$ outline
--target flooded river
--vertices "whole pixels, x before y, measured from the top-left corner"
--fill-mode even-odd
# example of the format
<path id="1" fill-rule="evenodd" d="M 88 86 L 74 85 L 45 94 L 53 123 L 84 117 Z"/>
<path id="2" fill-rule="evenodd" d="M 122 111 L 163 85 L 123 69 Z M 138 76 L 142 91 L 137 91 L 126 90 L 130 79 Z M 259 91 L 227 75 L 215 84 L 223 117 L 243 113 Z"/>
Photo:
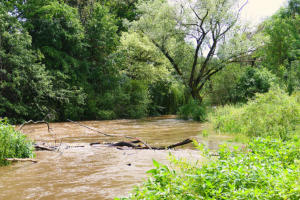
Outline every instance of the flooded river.
<path id="1" fill-rule="evenodd" d="M 40 199 L 44 200 L 65 199 L 81 200 L 86 199 L 97 199 L 102 200 L 125 196 L 132 190 L 134 185 L 141 184 L 147 177 L 146 171 L 152 168 L 152 158 L 167 165 L 169 151 L 178 158 L 183 157 L 193 160 L 201 160 L 201 157 L 191 144 L 171 150 L 156 151 L 150 150 L 120 150 L 114 147 L 110 147 L 103 145 L 90 147 L 89 143 L 94 142 L 113 142 L 120 141 L 120 138 L 111 138 L 100 135 L 91 130 L 72 123 L 51 123 L 52 132 L 48 133 L 46 124 L 28 125 L 21 130 L 30 138 L 38 142 L 45 142 L 62 146 L 58 152 L 52 152 L 40 151 L 36 153 L 37 163 L 18 163 L 5 167 L 0 167 L 0 199 L 10 200 L 21 199 Z M 94 127 L 104 132 L 112 134 L 122 134 L 140 138 L 152 146 L 165 146 L 176 143 L 188 138 L 195 138 L 201 143 L 205 144 L 212 149 L 216 149 L 220 143 L 229 139 L 225 136 L 213 135 L 206 137 L 201 137 L 201 131 L 205 128 L 205 124 L 188 121 L 177 120 L 172 116 L 163 116 L 165 117 L 151 118 L 140 120 L 85 121 L 80 123 L 89 126 Z"/>

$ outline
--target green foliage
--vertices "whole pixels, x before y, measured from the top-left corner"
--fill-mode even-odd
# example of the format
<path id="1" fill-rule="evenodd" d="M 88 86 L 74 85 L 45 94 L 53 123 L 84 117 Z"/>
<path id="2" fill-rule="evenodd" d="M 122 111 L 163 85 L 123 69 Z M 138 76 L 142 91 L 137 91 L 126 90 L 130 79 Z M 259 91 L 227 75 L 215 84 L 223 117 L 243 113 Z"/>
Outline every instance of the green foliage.
<path id="1" fill-rule="evenodd" d="M 169 79 L 165 80 L 158 81 L 150 85 L 149 88 L 150 93 L 151 97 L 151 104 L 149 105 L 150 115 L 169 114 L 174 114 L 178 111 L 179 107 L 185 104 L 187 98 L 186 89 L 183 84 L 174 80 L 167 80 Z"/>
<path id="2" fill-rule="evenodd" d="M 276 76 L 269 71 L 265 68 L 259 67 L 259 68 L 234 64 L 231 64 L 213 77 L 208 84 L 205 89 L 205 94 L 208 94 L 207 100 L 213 105 L 224 105 L 230 103 L 234 103 L 247 102 L 247 100 L 253 98 L 256 93 L 263 93 L 268 92 L 269 88 L 274 85 L 278 82 Z"/>
<path id="3" fill-rule="evenodd" d="M 60 96 L 53 86 L 53 81 L 54 77 L 49 74 L 45 68 L 45 66 L 40 63 L 40 53 L 31 49 L 31 38 L 26 30 L 24 30 L 17 18 L 9 14 L 7 10 L 0 4 L 0 106 L 0 116 L 4 116 L 9 117 L 11 121 L 15 122 L 23 119 L 27 120 L 31 119 L 35 120 L 44 118 L 47 114 L 54 113 L 54 106 L 50 102 L 57 101 Z"/>
<path id="4" fill-rule="evenodd" d="M 206 120 L 206 108 L 202 103 L 202 105 L 198 102 L 194 100 L 191 100 L 189 103 L 184 105 L 179 108 L 178 114 L 179 118 L 187 120 L 190 119 L 192 119 L 196 121 L 200 121 L 202 122 Z"/>
<path id="5" fill-rule="evenodd" d="M 98 118 L 104 120 L 111 120 L 116 118 L 116 113 L 115 115 L 114 111 L 110 110 L 100 110 L 97 115 Z"/>
<path id="6" fill-rule="evenodd" d="M 196 164 L 190 164 L 183 161 L 173 159 L 175 166 L 181 170 L 175 171 L 170 169 L 166 166 L 153 162 L 156 168 L 149 171 L 153 175 L 140 187 L 135 189 L 131 195 L 127 198 L 121 199 L 148 199 L 157 200 L 164 199 L 168 200 L 177 199 L 187 200 L 202 199 L 266 199 L 270 200 L 277 199 L 285 199 L 296 200 L 300 198 L 300 187 L 299 183 L 300 169 L 299 161 L 300 157 L 300 139 L 284 142 L 280 140 L 256 138 L 251 141 L 247 147 L 240 150 L 230 151 L 225 144 L 219 151 L 219 159 L 214 159 L 207 155 L 207 150 L 203 152 L 209 161 L 208 163 Z"/>
<path id="7" fill-rule="evenodd" d="M 254 97 L 255 93 L 263 93 L 268 92 L 269 88 L 273 85 L 274 85 L 275 80 L 275 76 L 265 68 L 256 68 L 248 67 L 245 72 L 240 78 L 236 84 L 235 93 L 235 102 L 245 102 L 250 98 Z"/>
<path id="8" fill-rule="evenodd" d="M 150 101 L 149 93 L 147 85 L 144 82 L 135 80 L 131 80 L 126 84 L 125 84 L 122 90 L 123 92 L 123 96 L 120 96 L 116 105 L 119 107 L 121 117 L 130 118 L 139 118 L 144 117 L 148 115 L 148 108 Z"/>
<path id="9" fill-rule="evenodd" d="M 8 124 L 5 120 L 1 119 L 0 120 L 0 166 L 9 164 L 10 163 L 4 159 L 7 158 L 31 158 L 34 156 L 32 142 L 27 139 L 26 136 L 21 133 L 17 131 L 15 131 L 14 127 Z"/>
<path id="10" fill-rule="evenodd" d="M 288 6 L 281 8 L 281 10 L 270 18 L 270 19 L 264 22 L 264 33 L 267 38 L 265 41 L 265 46 L 258 51 L 257 54 L 258 57 L 262 58 L 262 64 L 269 69 L 275 74 L 279 77 L 282 82 L 287 88 L 290 94 L 295 90 L 299 90 L 300 84 L 300 40 L 300 33 L 299 35 L 300 27 L 300 19 L 299 4 L 299 0 L 290 0 Z"/>
<path id="11" fill-rule="evenodd" d="M 32 38 L 32 47 L 40 53 L 41 62 L 45 65 L 48 73 L 53 77 L 53 81 L 51 85 L 56 92 L 57 90 L 56 98 L 48 103 L 54 106 L 56 120 L 63 120 L 69 117 L 76 117 L 82 113 L 80 106 L 83 104 L 86 96 L 80 84 L 83 71 L 80 58 L 83 53 L 83 48 L 84 30 L 79 19 L 77 10 L 60 1 L 52 0 L 43 1 L 37 0 L 31 0 L 19 5 L 19 15 L 26 20 L 24 20 L 23 25 L 27 30 Z M 73 111 L 69 110 L 73 105 Z"/>
<path id="12" fill-rule="evenodd" d="M 139 19 L 129 24 L 131 30 L 147 39 L 146 43 L 151 43 L 169 63 L 173 71 L 172 75 L 181 79 L 195 100 L 202 101 L 200 94 L 204 86 L 210 78 L 216 74 L 235 58 L 246 53 L 251 47 L 256 46 L 256 42 L 249 41 L 249 37 L 245 34 L 239 34 L 239 30 L 242 26 L 238 26 L 238 17 L 239 8 L 238 1 L 199 0 L 195 1 L 176 1 L 172 3 L 171 2 L 159 0 L 141 2 L 137 7 L 141 14 Z M 156 57 L 149 55 L 154 61 Z"/>
<path id="13" fill-rule="evenodd" d="M 270 136 L 274 138 L 286 139 L 295 134 L 299 136 L 300 132 L 299 122 L 300 118 L 300 105 L 297 95 L 290 96 L 278 88 L 270 90 L 268 93 L 262 94 L 258 94 L 254 100 L 249 101 L 246 105 L 240 106 L 226 106 L 218 108 L 212 115 L 210 119 L 216 129 L 224 133 L 228 133 L 243 134 L 252 137 L 258 136 L 265 137 Z"/>
<path id="14" fill-rule="evenodd" d="M 224 105 L 228 103 L 237 103 L 238 99 L 237 98 L 238 93 L 237 92 L 237 84 L 241 78 L 245 74 L 246 68 L 237 64 L 233 64 L 229 65 L 221 71 L 211 78 L 211 79 L 205 88 L 205 89 L 204 93 L 207 94 L 207 101 L 208 101 L 213 105 Z M 247 88 L 244 89 L 247 90 Z"/>
<path id="15" fill-rule="evenodd" d="M 123 73 L 130 78 L 134 80 L 138 80 L 142 81 L 148 85 L 151 101 L 151 105 L 149 105 L 149 114 L 154 115 L 176 113 L 178 107 L 185 102 L 185 88 L 182 83 L 177 80 L 172 76 L 169 63 L 162 54 L 151 42 L 148 38 L 140 34 L 133 32 L 123 33 L 121 39 L 121 44 L 118 50 L 123 59 L 122 65 Z"/>

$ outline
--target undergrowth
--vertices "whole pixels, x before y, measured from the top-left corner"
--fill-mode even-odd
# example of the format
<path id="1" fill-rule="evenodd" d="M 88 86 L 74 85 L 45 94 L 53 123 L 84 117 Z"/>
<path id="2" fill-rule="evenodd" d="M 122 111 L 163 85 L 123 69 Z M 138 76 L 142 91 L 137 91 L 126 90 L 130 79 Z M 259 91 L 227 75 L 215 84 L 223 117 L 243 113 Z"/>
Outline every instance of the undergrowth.
<path id="1" fill-rule="evenodd" d="M 228 105 L 223 107 L 217 108 L 215 112 L 211 114 L 210 119 L 215 129 L 219 130 L 222 133 L 227 133 L 242 134 L 251 137 L 265 137 L 270 136 L 276 138 L 280 138 L 284 140 L 295 135 L 300 135 L 300 103 L 298 95 L 289 96 L 287 93 L 277 88 L 269 91 L 268 93 L 262 94 L 257 94 L 255 100 L 250 100 L 247 104 L 240 106 L 234 106 Z"/>
<path id="2" fill-rule="evenodd" d="M 300 199 L 300 140 L 296 138 L 290 141 L 283 141 L 278 139 L 264 138 L 253 138 L 247 147 L 240 150 L 230 151 L 228 147 L 224 146 L 219 149 L 219 159 L 215 159 L 209 156 L 208 150 L 202 151 L 210 161 L 200 166 L 197 164 L 191 164 L 181 160 L 173 159 L 173 163 L 178 170 L 173 170 L 154 161 L 155 169 L 148 171 L 153 175 L 141 187 L 137 187 L 128 198 L 119 198 L 124 200 L 129 199 L 172 200 L 176 199 L 183 200 L 208 199 L 215 199 L 219 200 L 224 199 L 254 199 L 277 200 L 285 199 L 296 200 Z"/>
<path id="3" fill-rule="evenodd" d="M 187 120 L 192 119 L 196 121 L 198 121 L 202 122 L 206 120 L 207 113 L 206 108 L 204 105 L 202 105 L 198 102 L 194 100 L 191 100 L 188 104 L 182 105 L 184 106 L 179 107 L 179 111 L 177 113 L 178 117 L 181 119 Z"/>
<path id="4" fill-rule="evenodd" d="M 171 159 L 173 166 L 170 168 L 155 161 L 154 162 L 155 169 L 150 170 L 151 177 L 141 186 L 135 188 L 128 198 L 117 198 L 124 200 L 135 200 L 139 199 L 160 200 L 171 200 L 175 199 L 184 200 L 196 200 L 200 199 L 211 200 L 240 199 L 246 200 L 250 199 L 279 200 L 300 200 L 300 151 L 299 124 L 300 110 L 299 93 L 290 96 L 278 88 L 275 88 L 264 94 L 258 94 L 254 100 L 250 100 L 247 104 L 238 106 L 226 106 L 218 109 L 210 116 L 210 120 L 219 133 L 233 133 L 237 136 L 244 136 L 249 141 L 247 145 L 243 145 L 240 149 L 237 147 L 233 149 L 225 145 L 221 146 L 218 152 L 218 156 L 214 157 L 202 146 L 197 145 L 206 161 L 201 163 L 190 163 L 183 160 Z"/>
<path id="5" fill-rule="evenodd" d="M 0 119 L 0 166 L 6 165 L 9 164 L 9 161 L 6 161 L 5 158 L 30 158 L 34 156 L 33 153 L 33 149 L 32 142 L 27 139 L 25 135 L 24 135 L 18 131 L 15 130 L 13 126 L 9 125 L 5 120 Z"/>

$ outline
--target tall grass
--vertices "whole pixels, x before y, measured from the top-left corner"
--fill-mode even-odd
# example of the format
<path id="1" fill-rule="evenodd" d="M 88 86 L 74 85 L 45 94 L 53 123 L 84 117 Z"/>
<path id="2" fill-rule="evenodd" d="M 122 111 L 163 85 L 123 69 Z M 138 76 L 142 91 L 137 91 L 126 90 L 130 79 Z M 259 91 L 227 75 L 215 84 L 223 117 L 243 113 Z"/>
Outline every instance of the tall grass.
<path id="1" fill-rule="evenodd" d="M 209 118 L 215 128 L 221 132 L 226 133 L 244 134 L 250 137 L 258 137 L 256 136 L 265 137 L 270 136 L 276 138 L 280 138 L 284 140 L 296 134 L 300 136 L 300 108 L 299 93 L 291 96 L 280 89 L 276 88 L 264 94 L 257 94 L 255 99 L 242 106 L 232 106 L 228 105 L 223 107 L 217 108 L 215 112 L 211 114 Z"/>
<path id="2" fill-rule="evenodd" d="M 5 121 L 0 119 L 0 166 L 6 165 L 10 163 L 4 159 L 7 158 L 26 158 L 33 157 L 33 149 L 32 142 L 27 139 L 25 135 L 24 135 L 18 131 L 15 131 L 14 127 L 10 125 Z"/>

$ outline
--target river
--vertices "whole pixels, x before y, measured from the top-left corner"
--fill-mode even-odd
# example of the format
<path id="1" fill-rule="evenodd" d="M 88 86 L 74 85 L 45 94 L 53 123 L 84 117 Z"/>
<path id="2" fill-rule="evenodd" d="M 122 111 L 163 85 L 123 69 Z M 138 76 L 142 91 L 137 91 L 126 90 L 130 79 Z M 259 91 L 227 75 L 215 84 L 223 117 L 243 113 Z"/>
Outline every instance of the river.
<path id="1" fill-rule="evenodd" d="M 52 152 L 42 151 L 36 152 L 36 158 L 39 163 L 18 163 L 0 168 L 0 199 L 10 200 L 23 199 L 59 200 L 68 199 L 78 200 L 87 199 L 96 199 L 103 200 L 126 196 L 132 190 L 134 186 L 142 183 L 147 177 L 146 171 L 152 168 L 152 159 L 168 165 L 168 156 L 170 152 L 177 158 L 186 158 L 193 161 L 202 159 L 199 153 L 191 144 L 172 150 L 131 150 L 133 149 L 122 150 L 104 145 L 90 146 L 89 143 L 94 142 L 114 142 L 121 139 L 106 137 L 98 134 L 93 131 L 69 122 L 67 123 L 51 123 L 52 132 L 48 133 L 46 124 L 41 124 L 27 125 L 21 130 L 30 138 L 40 143 L 43 142 L 60 145 L 60 152 Z M 201 143 L 203 143 L 211 149 L 215 150 L 219 144 L 229 139 L 227 136 L 215 135 L 210 135 L 207 137 L 202 137 L 201 131 L 205 128 L 205 124 L 189 121 L 178 120 L 171 116 L 164 116 L 139 120 L 86 121 L 81 123 L 88 126 L 94 127 L 104 132 L 112 134 L 122 134 L 140 138 L 152 146 L 164 146 L 179 142 L 187 138 L 195 138 Z"/>

